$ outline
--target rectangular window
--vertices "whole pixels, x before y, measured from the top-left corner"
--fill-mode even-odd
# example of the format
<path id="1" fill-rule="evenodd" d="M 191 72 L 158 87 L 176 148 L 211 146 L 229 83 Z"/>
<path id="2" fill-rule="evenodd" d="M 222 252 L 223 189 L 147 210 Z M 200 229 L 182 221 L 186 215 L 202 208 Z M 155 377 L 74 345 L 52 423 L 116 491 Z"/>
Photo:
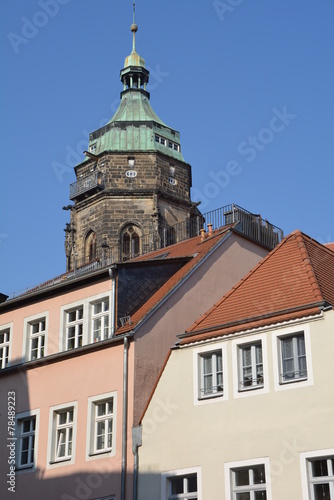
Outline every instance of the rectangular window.
<path id="1" fill-rule="evenodd" d="M 22 419 L 18 419 L 17 422 L 19 437 L 18 436 L 19 447 L 18 468 L 30 468 L 34 466 L 35 448 L 36 419 L 36 416 L 32 416 Z"/>
<path id="2" fill-rule="evenodd" d="M 81 306 L 77 308 L 66 312 L 66 350 L 70 350 L 79 347 L 83 346 L 83 307 Z"/>
<path id="3" fill-rule="evenodd" d="M 113 419 L 114 415 L 113 410 L 113 397 L 110 400 L 94 403 L 94 453 L 108 452 L 112 449 L 113 427 Z"/>
<path id="4" fill-rule="evenodd" d="M 92 342 L 97 342 L 106 339 L 110 337 L 109 330 L 109 299 L 108 298 L 92 304 Z"/>
<path id="5" fill-rule="evenodd" d="M 324 456 L 320 458 L 308 459 L 307 461 L 308 477 L 310 492 L 310 500 L 334 500 L 334 456 Z"/>
<path id="6" fill-rule="evenodd" d="M 202 354 L 199 355 L 199 363 L 200 377 L 199 398 L 205 398 L 207 397 L 223 395 L 223 372 L 222 353 L 221 349 L 216 351 Z"/>
<path id="7" fill-rule="evenodd" d="M 174 150 L 177 151 L 179 150 L 179 146 L 177 144 L 173 144 Z"/>
<path id="8" fill-rule="evenodd" d="M 281 383 L 293 381 L 307 378 L 307 368 L 305 344 L 304 333 L 298 333 L 298 334 L 280 338 L 281 358 L 281 370 L 280 379 Z"/>
<path id="9" fill-rule="evenodd" d="M 261 341 L 256 343 L 239 346 L 239 390 L 246 390 L 252 388 L 258 388 L 263 387 L 264 381 L 263 369 L 262 346 Z"/>
<path id="10" fill-rule="evenodd" d="M 175 500 L 179 499 L 188 500 L 198 500 L 197 473 L 194 474 L 181 475 L 177 476 L 168 478 L 168 500 Z"/>
<path id="11" fill-rule="evenodd" d="M 266 500 L 267 496 L 265 467 L 264 464 L 256 464 L 256 465 L 237 468 L 231 468 L 231 499 L 236 500 Z"/>
<path id="12" fill-rule="evenodd" d="M 116 420 L 117 410 L 116 405 L 117 396 L 116 392 L 111 392 L 92 397 L 88 399 L 87 437 L 86 442 L 86 456 L 87 460 L 98 458 L 102 454 L 109 456 L 114 456 L 116 451 Z"/>
<path id="13" fill-rule="evenodd" d="M 0 369 L 3 369 L 7 367 L 9 362 L 9 358 L 10 338 L 10 330 L 9 328 L 0 331 Z"/>
<path id="14" fill-rule="evenodd" d="M 29 360 L 35 360 L 44 357 L 45 353 L 45 348 L 46 326 L 46 319 L 42 317 L 42 319 L 32 322 L 28 324 L 29 332 Z"/>
<path id="15" fill-rule="evenodd" d="M 172 149 L 173 147 L 173 143 L 170 141 L 168 141 L 168 147 Z"/>
<path id="16" fill-rule="evenodd" d="M 74 408 L 72 407 L 65 410 L 59 410 L 54 413 L 54 440 L 55 446 L 53 452 L 53 457 L 54 461 L 67 460 L 71 458 L 72 454 L 73 432 L 74 419 L 73 418 L 74 412 Z"/>

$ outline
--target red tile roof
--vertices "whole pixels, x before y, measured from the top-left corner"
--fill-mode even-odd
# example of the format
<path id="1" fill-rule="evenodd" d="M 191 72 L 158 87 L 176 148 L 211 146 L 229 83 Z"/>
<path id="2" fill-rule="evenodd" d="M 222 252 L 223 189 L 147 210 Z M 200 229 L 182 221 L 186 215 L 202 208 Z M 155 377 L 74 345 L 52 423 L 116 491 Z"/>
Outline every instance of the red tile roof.
<path id="1" fill-rule="evenodd" d="M 295 231 L 289 235 L 217 303 L 203 316 L 194 323 L 181 338 L 181 344 L 192 342 L 236 332 L 242 330 L 263 326 L 319 313 L 321 304 L 326 303 L 334 306 L 334 252 L 299 231 Z"/>
<path id="2" fill-rule="evenodd" d="M 131 261 L 131 262 L 142 261 L 157 260 L 164 257 L 164 260 L 173 259 L 181 257 L 191 257 L 189 261 L 184 265 L 153 295 L 149 298 L 147 302 L 131 316 L 131 325 L 128 323 L 117 330 L 116 334 L 122 334 L 133 329 L 168 293 L 172 291 L 191 270 L 212 250 L 220 243 L 233 227 L 233 225 L 230 225 L 213 232 L 212 236 L 207 236 L 205 240 L 201 242 L 201 236 L 195 237 L 147 254 Z M 166 257 L 163 256 L 168 253 Z"/>

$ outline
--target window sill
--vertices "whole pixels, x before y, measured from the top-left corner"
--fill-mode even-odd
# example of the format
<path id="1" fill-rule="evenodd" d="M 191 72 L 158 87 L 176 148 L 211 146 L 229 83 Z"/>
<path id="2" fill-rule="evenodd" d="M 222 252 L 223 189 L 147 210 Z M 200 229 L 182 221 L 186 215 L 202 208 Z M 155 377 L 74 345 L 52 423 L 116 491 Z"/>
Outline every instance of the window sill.
<path id="1" fill-rule="evenodd" d="M 294 383 L 303 382 L 308 380 L 308 377 L 299 377 L 301 378 L 296 378 L 288 380 L 282 380 L 280 381 L 280 385 L 286 385 Z"/>
<path id="2" fill-rule="evenodd" d="M 238 392 L 241 393 L 262 389 L 264 388 L 264 384 L 260 384 L 255 386 L 250 386 L 243 388 L 238 389 Z"/>
<path id="3" fill-rule="evenodd" d="M 88 454 L 88 457 L 96 457 L 102 455 L 107 455 L 113 452 L 112 447 L 111 449 L 98 451 L 94 452 Z"/>
<path id="4" fill-rule="evenodd" d="M 211 394 L 203 396 L 198 397 L 199 402 L 200 401 L 203 401 L 217 398 L 225 396 L 223 392 L 218 392 L 220 393 L 212 394 Z"/>
<path id="5" fill-rule="evenodd" d="M 66 462 L 70 462 L 72 459 L 72 457 L 67 458 L 54 460 L 49 462 L 50 465 L 54 465 Z"/>

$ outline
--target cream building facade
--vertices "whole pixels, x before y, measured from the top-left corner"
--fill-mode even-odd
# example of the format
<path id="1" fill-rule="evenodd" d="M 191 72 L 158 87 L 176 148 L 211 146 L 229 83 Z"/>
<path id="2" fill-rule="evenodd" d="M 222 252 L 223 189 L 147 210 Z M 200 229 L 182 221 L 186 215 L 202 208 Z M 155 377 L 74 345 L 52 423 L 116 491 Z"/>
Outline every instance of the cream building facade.
<path id="1" fill-rule="evenodd" d="M 183 336 L 172 350 L 142 420 L 143 438 L 140 454 L 139 499 L 251 500 L 332 500 L 334 496 L 334 404 L 332 383 L 334 372 L 332 360 L 334 350 L 333 271 L 334 253 L 299 235 L 289 237 L 267 257 Z M 309 246 L 311 265 L 309 269 L 295 257 L 299 251 L 292 240 L 305 243 Z M 168 413 L 159 411 L 160 401 L 169 401 Z M 315 277 L 317 285 L 323 296 L 317 296 L 314 289 Z M 290 311 L 284 306 L 290 301 Z M 316 270 L 311 277 L 311 267 Z"/>

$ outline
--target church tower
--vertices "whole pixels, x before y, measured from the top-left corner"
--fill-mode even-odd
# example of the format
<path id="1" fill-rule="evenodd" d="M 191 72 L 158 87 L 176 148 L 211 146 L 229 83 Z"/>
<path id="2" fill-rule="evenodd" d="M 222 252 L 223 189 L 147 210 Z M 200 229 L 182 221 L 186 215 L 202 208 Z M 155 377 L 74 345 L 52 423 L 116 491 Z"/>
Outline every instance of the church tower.
<path id="1" fill-rule="evenodd" d="M 66 224 L 65 233 L 65 248 L 68 271 L 98 260 L 112 262 L 126 260 L 155 249 L 177 242 L 180 238 L 179 231 L 185 237 L 184 231 L 188 231 L 188 237 L 193 235 L 195 231 L 190 223 L 195 215 L 200 215 L 196 203 L 192 203 L 190 198 L 191 178 L 191 166 L 183 160 L 179 132 L 165 124 L 153 111 L 147 86 L 149 79 L 149 72 L 145 67 L 145 60 L 136 52 L 136 36 L 137 28 L 134 11 L 131 29 L 133 36 L 133 45 L 131 54 L 126 58 L 120 77 L 123 87 L 120 104 L 115 114 L 105 126 L 91 133 L 85 160 L 75 167 L 76 181 L 70 187 L 70 200 L 75 203 L 68 207 L 71 211 L 70 223 Z"/>

